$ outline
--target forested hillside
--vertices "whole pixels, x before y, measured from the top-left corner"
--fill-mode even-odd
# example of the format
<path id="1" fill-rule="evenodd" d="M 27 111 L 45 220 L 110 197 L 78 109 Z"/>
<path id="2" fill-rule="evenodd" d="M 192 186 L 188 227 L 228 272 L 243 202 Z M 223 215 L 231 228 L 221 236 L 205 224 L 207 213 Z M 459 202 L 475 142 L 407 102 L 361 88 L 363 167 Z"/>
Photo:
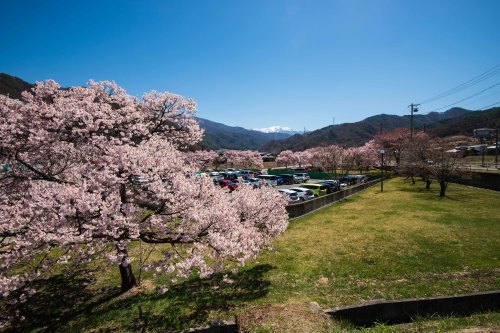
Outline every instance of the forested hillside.
<path id="1" fill-rule="evenodd" d="M 335 125 L 331 125 L 309 133 L 302 135 L 297 134 L 285 140 L 273 141 L 263 146 L 261 149 L 266 151 L 277 152 L 288 149 L 298 151 L 321 145 L 338 144 L 344 146 L 359 146 L 374 137 L 373 136 L 381 131 L 390 131 L 397 128 L 410 127 L 410 115 L 401 116 L 381 114 L 370 117 L 358 122 Z M 422 115 L 420 114 L 414 115 L 414 129 L 427 131 L 441 137 L 460 134 L 467 135 L 472 135 L 473 129 L 484 127 L 500 127 L 500 109 L 499 107 L 483 111 L 475 111 L 458 108 L 454 108 L 442 113 L 434 112 Z"/>

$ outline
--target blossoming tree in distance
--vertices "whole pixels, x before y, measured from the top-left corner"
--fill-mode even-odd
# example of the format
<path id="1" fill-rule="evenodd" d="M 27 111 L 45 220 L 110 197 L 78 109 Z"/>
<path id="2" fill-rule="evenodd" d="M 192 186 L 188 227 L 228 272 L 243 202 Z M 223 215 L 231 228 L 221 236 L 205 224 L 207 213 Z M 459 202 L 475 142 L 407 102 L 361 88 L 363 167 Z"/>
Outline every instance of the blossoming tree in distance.
<path id="1" fill-rule="evenodd" d="M 49 276 L 58 265 L 78 264 L 103 256 L 120 270 L 122 291 L 126 291 L 136 284 L 131 262 L 135 259 L 129 254 L 129 244 L 135 241 L 162 245 L 162 257 L 149 265 L 150 269 L 172 276 L 186 276 L 194 272 L 203 277 L 226 268 L 229 262 L 245 263 L 286 229 L 287 217 L 284 200 L 278 192 L 267 187 L 257 190 L 244 186 L 232 193 L 215 186 L 208 177 L 195 177 L 197 165 L 184 156 L 181 150 L 200 141 L 203 133 L 193 116 L 196 111 L 194 102 L 179 95 L 153 92 L 145 94 L 140 100 L 129 95 L 113 82 L 89 82 L 88 86 L 63 89 L 54 81 L 39 83 L 19 101 L 0 95 L 0 163 L 7 166 L 0 174 L 0 297 L 26 297 L 34 281 Z"/>

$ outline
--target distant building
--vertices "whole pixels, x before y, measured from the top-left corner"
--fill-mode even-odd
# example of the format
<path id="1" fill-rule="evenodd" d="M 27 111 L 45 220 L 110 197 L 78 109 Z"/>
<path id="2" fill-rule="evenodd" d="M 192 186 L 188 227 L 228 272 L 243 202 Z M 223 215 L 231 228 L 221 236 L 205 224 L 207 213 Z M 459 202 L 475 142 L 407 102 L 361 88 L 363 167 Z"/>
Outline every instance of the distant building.
<path id="1" fill-rule="evenodd" d="M 483 141 L 489 141 L 495 139 L 496 133 L 496 129 L 486 128 L 479 128 L 481 129 L 477 129 L 473 130 L 473 133 L 474 137 Z"/>

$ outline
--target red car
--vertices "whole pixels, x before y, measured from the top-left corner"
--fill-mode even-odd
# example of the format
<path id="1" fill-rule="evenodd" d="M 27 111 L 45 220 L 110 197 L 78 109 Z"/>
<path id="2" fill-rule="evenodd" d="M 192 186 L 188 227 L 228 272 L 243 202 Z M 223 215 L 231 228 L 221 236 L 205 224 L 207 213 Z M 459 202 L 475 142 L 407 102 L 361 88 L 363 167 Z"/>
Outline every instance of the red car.
<path id="1" fill-rule="evenodd" d="M 231 191 L 236 189 L 238 186 L 238 185 L 230 180 L 224 179 L 226 180 L 220 180 L 219 183 L 220 187 L 226 187 L 230 189 Z"/>

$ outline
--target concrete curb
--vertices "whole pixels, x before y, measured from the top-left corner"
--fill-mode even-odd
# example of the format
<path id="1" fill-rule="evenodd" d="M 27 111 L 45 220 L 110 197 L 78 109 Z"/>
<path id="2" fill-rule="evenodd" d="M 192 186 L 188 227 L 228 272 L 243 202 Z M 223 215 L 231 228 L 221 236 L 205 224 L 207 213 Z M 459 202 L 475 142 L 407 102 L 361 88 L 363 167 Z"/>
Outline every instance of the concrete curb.
<path id="1" fill-rule="evenodd" d="M 324 311 L 333 318 L 347 320 L 358 326 L 371 326 L 378 322 L 382 323 L 393 324 L 409 322 L 417 316 L 444 315 L 466 315 L 477 312 L 492 311 L 496 311 L 500 310 L 500 291 L 485 292 L 447 297 L 436 297 L 417 299 L 411 299 L 388 301 L 377 301 L 357 306 L 352 306 L 327 310 Z"/>

